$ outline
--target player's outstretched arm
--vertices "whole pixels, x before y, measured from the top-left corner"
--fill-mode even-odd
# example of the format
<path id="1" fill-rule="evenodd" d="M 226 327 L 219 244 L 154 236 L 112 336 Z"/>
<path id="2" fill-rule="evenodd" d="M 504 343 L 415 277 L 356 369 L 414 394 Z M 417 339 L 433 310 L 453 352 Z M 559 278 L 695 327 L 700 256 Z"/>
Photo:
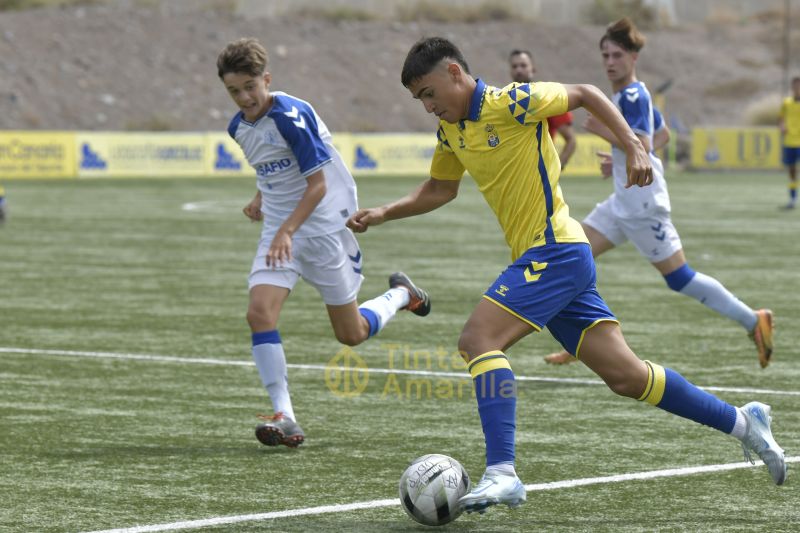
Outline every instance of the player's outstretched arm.
<path id="1" fill-rule="evenodd" d="M 643 186 L 651 184 L 653 179 L 652 165 L 647 151 L 639 137 L 632 131 L 619 111 L 597 87 L 587 84 L 565 85 L 568 97 L 568 108 L 572 110 L 578 107 L 583 107 L 602 122 L 614 135 L 618 140 L 617 146 L 625 151 L 628 180 L 626 188 L 634 185 Z"/>
<path id="2" fill-rule="evenodd" d="M 430 178 L 416 189 L 404 197 L 396 201 L 381 207 L 362 209 L 353 214 L 347 222 L 347 226 L 353 231 L 357 233 L 365 232 L 369 226 L 379 225 L 386 221 L 414 216 L 432 211 L 452 200 L 457 196 L 460 180 L 441 180 Z"/>

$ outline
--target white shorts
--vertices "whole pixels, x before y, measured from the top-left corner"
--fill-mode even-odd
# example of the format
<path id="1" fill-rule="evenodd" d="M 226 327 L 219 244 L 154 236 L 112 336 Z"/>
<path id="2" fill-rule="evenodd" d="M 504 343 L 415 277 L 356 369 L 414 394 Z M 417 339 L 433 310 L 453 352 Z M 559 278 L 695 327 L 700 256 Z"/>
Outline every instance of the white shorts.
<path id="1" fill-rule="evenodd" d="M 249 276 L 249 288 L 259 285 L 270 285 L 292 289 L 300 277 L 316 288 L 326 305 L 343 305 L 355 301 L 363 279 L 361 272 L 363 259 L 356 238 L 349 229 L 345 228 L 332 234 L 310 237 L 295 237 L 292 241 L 292 260 L 277 267 L 266 267 L 266 257 L 272 239 L 261 239 Z"/>
<path id="2" fill-rule="evenodd" d="M 663 261 L 682 249 L 681 241 L 676 229 L 671 221 L 670 213 L 662 209 L 656 209 L 642 217 L 636 218 L 620 218 L 613 213 L 611 197 L 598 204 L 582 222 L 598 231 L 617 247 L 629 239 L 642 255 L 652 263 Z"/>

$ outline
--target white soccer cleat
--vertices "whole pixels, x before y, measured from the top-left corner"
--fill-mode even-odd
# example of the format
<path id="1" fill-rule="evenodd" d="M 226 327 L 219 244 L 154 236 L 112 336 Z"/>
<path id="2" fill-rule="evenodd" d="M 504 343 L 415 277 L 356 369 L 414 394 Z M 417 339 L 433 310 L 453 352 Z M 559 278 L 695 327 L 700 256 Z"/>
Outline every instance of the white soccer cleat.
<path id="1" fill-rule="evenodd" d="M 770 415 L 771 407 L 759 402 L 750 402 L 741 408 L 747 423 L 745 435 L 741 440 L 745 458 L 755 465 L 755 463 L 750 452 L 755 452 L 766 465 L 773 480 L 776 485 L 782 485 L 785 481 L 787 474 L 784 451 L 777 443 L 773 437 L 770 427 L 771 419 Z"/>
<path id="2" fill-rule="evenodd" d="M 526 491 L 520 479 L 515 475 L 504 475 L 499 473 L 487 472 L 483 476 L 478 484 L 467 494 L 459 499 L 458 503 L 467 513 L 476 512 L 483 514 L 488 507 L 499 504 L 505 504 L 514 509 L 526 501 Z"/>

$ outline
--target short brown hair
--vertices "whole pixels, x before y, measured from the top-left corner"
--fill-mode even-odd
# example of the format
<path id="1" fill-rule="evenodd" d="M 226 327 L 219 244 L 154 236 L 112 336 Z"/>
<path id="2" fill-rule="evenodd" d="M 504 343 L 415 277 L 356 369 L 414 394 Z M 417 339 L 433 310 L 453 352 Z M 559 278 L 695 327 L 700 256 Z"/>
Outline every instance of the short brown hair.
<path id="1" fill-rule="evenodd" d="M 601 48 L 606 40 L 610 40 L 629 52 L 639 52 L 644 46 L 646 40 L 644 36 L 636 27 L 629 17 L 625 17 L 608 25 L 605 33 L 601 39 L 599 44 Z"/>
<path id="2" fill-rule="evenodd" d="M 263 75 L 266 69 L 268 62 L 268 57 L 266 49 L 254 38 L 242 38 L 228 44 L 220 53 L 217 60 L 218 75 L 221 79 L 226 73 L 244 73 L 255 77 Z"/>

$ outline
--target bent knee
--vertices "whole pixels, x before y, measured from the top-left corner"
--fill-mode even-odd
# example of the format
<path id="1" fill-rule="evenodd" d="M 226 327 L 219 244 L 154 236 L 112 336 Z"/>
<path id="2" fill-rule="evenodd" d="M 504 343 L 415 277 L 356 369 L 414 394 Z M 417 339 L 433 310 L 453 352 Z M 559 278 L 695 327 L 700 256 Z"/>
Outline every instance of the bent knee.
<path id="1" fill-rule="evenodd" d="M 366 341 L 367 336 L 360 332 L 354 331 L 350 331 L 342 332 L 336 331 L 335 334 L 336 338 L 339 342 L 348 346 L 355 346 L 361 344 L 365 339 Z"/>
<path id="2" fill-rule="evenodd" d="M 278 314 L 276 313 L 272 313 L 263 308 L 250 306 L 248 309 L 246 316 L 247 321 L 253 332 L 271 330 L 277 328 Z"/>

